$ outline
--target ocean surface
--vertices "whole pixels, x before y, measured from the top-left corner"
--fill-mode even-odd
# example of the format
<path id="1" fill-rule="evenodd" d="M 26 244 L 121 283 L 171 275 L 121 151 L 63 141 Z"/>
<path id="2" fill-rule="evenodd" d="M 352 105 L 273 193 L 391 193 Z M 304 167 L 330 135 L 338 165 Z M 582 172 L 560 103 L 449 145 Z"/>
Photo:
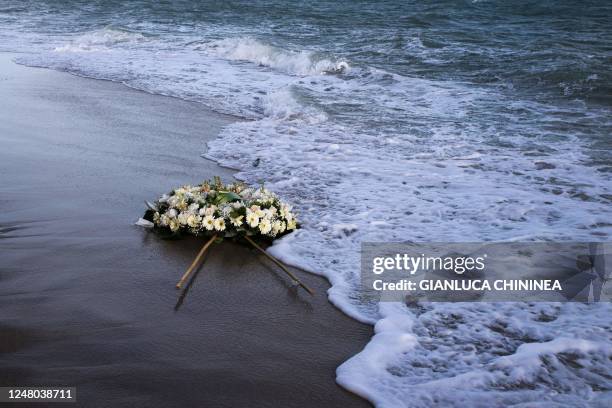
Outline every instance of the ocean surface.
<path id="1" fill-rule="evenodd" d="M 338 368 L 338 383 L 382 407 L 479 404 L 487 406 L 544 402 L 561 406 L 610 406 L 612 387 L 612 307 L 608 304 L 370 304 L 359 296 L 359 249 L 363 241 L 467 242 L 484 241 L 610 241 L 612 221 L 612 3 L 595 1 L 467 1 L 309 2 L 305 5 L 286 1 L 207 2 L 203 1 L 0 1 L 0 51 L 20 52 L 17 62 L 121 83 L 144 91 L 196 101 L 215 110 L 248 119 L 229 126 L 209 145 L 205 156 L 239 170 L 238 177 L 254 184 L 266 179 L 267 186 L 296 204 L 304 228 L 280 241 L 270 250 L 287 262 L 325 276 L 332 282 L 329 300 L 355 319 L 375 324 L 375 336 L 365 349 Z M 175 143 L 169 134 L 167 150 Z"/>

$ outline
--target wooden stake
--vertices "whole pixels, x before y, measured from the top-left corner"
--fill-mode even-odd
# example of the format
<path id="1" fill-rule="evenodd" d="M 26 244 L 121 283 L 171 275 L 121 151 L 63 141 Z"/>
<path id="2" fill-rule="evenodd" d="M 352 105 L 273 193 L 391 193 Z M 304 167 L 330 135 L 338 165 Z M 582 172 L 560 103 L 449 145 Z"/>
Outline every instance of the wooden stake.
<path id="1" fill-rule="evenodd" d="M 310 288 L 304 284 L 277 259 L 269 254 L 257 244 L 248 236 L 244 235 L 244 238 L 252 245 L 277 265 L 288 275 L 293 279 L 293 281 L 307 291 L 310 295 L 314 296 L 314 292 Z"/>
<path id="2" fill-rule="evenodd" d="M 208 248 L 214 241 L 217 237 L 216 234 L 211 237 L 209 241 L 207 241 L 197 255 L 195 259 L 176 285 L 176 289 L 180 289 L 184 283 L 189 277 L 192 272 L 195 268 L 204 254 Z"/>

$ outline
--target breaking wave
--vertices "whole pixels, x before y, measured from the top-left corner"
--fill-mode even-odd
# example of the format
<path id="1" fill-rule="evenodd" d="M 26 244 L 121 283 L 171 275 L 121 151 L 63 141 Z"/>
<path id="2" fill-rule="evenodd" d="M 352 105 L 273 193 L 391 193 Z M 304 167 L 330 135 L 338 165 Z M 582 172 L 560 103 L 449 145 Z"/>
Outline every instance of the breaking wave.
<path id="1" fill-rule="evenodd" d="M 341 60 L 336 61 L 318 57 L 315 53 L 308 51 L 291 51 L 265 44 L 250 37 L 243 37 L 239 38 L 228 38 L 210 42 L 198 47 L 210 55 L 234 61 L 247 61 L 258 65 L 272 68 L 288 74 L 302 76 L 324 74 L 337 74 L 348 72 L 350 68 L 348 62 Z"/>
<path id="2" fill-rule="evenodd" d="M 118 28 L 106 27 L 106 28 L 85 33 L 77 37 L 68 43 L 54 48 L 55 52 L 89 52 L 110 51 L 115 47 L 122 44 L 143 42 L 147 39 L 142 33 L 134 32 Z"/>

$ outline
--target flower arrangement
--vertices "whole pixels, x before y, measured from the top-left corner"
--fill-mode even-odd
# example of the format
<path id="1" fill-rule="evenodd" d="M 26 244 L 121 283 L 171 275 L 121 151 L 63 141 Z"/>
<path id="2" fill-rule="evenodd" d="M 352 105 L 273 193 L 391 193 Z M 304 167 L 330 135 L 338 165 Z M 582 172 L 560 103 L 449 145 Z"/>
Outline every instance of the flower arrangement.
<path id="1" fill-rule="evenodd" d="M 249 187 L 241 183 L 223 184 L 218 176 L 211 180 L 195 186 L 186 185 L 173 190 L 168 194 L 162 195 L 155 203 L 146 202 L 148 208 L 137 224 L 146 227 L 150 227 L 165 238 L 178 238 L 184 235 L 205 236 L 210 237 L 175 287 L 180 288 L 199 263 L 204 254 L 213 242 L 221 241 L 225 238 L 244 239 L 280 267 L 291 277 L 296 284 L 313 294 L 312 290 L 305 285 L 277 259 L 260 247 L 254 240 L 270 242 L 299 228 L 299 224 L 291 206 L 283 201 L 275 194 L 262 186 L 258 188 Z"/>
<path id="2" fill-rule="evenodd" d="M 183 186 L 165 194 L 153 204 L 147 203 L 149 209 L 143 218 L 153 223 L 155 229 L 167 236 L 177 236 L 183 234 L 189 234 L 200 236 L 234 237 L 240 235 L 245 235 L 269 241 L 286 234 L 298 228 L 298 223 L 291 206 L 280 200 L 277 195 L 263 187 L 257 188 L 248 187 L 241 183 L 224 184 L 216 176 L 212 182 L 208 181 L 196 186 Z"/>

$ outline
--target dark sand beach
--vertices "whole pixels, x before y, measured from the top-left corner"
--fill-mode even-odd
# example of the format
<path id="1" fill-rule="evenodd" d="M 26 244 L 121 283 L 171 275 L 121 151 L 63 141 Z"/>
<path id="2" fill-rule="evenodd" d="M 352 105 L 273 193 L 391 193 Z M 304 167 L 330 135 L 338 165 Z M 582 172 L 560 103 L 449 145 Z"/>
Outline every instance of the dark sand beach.
<path id="1" fill-rule="evenodd" d="M 77 386 L 78 407 L 305 406 L 368 406 L 364 401 L 335 384 L 335 367 L 362 349 L 371 335 L 372 328 L 350 319 L 327 302 L 325 279 L 299 271 L 295 272 L 317 292 L 314 298 L 291 287 L 284 274 L 254 250 L 227 242 L 213 248 L 182 302 L 174 285 L 202 244 L 203 240 L 164 241 L 133 224 L 143 212 L 145 199 L 152 199 L 175 185 L 198 182 L 217 174 L 230 181 L 232 172 L 200 157 L 206 141 L 216 137 L 221 128 L 234 119 L 211 112 L 201 105 L 133 90 L 119 84 L 83 78 L 49 70 L 23 67 L 12 63 L 10 53 L 0 57 L 0 386 Z"/>

